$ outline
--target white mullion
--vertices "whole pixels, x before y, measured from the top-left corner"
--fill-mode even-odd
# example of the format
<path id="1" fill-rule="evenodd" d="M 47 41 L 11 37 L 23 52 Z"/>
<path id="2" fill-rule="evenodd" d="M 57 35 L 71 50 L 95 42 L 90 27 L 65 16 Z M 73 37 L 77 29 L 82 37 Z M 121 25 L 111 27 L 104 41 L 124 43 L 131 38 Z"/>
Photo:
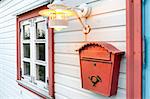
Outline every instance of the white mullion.
<path id="1" fill-rule="evenodd" d="M 21 64 L 22 76 L 24 76 L 24 72 L 23 63 L 23 25 L 21 23 L 21 38 L 20 36 L 21 40 Z"/>
<path id="2" fill-rule="evenodd" d="M 31 25 L 31 71 L 32 81 L 34 84 L 35 74 L 35 62 L 34 64 L 35 57 L 35 55 L 34 48 L 35 50 L 34 46 L 35 48 L 34 39 L 34 32 L 35 34 L 34 29 L 34 25 L 33 27 L 34 23 L 33 25 L 33 20 L 32 18 Z"/>
<path id="3" fill-rule="evenodd" d="M 36 65 L 37 64 L 46 66 L 47 65 L 45 61 L 35 60 Z"/>
<path id="4" fill-rule="evenodd" d="M 31 59 L 29 58 L 22 58 L 23 61 L 27 62 L 31 62 Z"/>
<path id="5" fill-rule="evenodd" d="M 30 40 L 23 40 L 22 38 L 22 43 L 25 43 L 23 44 L 28 43 L 30 44 Z"/>

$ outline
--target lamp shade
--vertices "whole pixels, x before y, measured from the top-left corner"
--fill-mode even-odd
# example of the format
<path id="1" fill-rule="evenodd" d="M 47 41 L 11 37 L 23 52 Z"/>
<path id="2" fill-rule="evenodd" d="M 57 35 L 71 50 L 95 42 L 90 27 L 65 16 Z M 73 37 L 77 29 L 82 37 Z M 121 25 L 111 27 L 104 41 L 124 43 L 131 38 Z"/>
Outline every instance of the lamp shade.
<path id="1" fill-rule="evenodd" d="M 73 13 L 75 12 L 69 9 L 67 8 L 69 7 L 65 6 L 61 0 L 55 0 L 51 5 L 50 3 L 47 7 L 50 9 L 45 9 L 40 11 L 39 13 L 40 15 L 49 17 L 49 27 L 52 28 L 67 28 L 68 24 L 68 17 L 70 16 L 74 16 L 75 14 Z"/>

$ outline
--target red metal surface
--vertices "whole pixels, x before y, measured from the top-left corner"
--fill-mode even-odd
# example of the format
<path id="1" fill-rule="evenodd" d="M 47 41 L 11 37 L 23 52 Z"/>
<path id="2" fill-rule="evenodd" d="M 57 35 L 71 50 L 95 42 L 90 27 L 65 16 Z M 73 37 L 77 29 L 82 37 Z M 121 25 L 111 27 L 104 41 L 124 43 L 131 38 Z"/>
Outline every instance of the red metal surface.
<path id="1" fill-rule="evenodd" d="M 126 43 L 127 49 L 126 53 L 127 61 L 127 94 L 127 99 L 142 99 L 142 31 L 141 24 L 142 16 L 141 5 L 142 1 L 140 0 L 126 0 L 126 25 L 127 23 L 126 30 L 127 34 L 126 39 Z"/>
<path id="2" fill-rule="evenodd" d="M 20 41 L 20 22 L 24 20 L 39 16 L 39 14 L 38 14 L 40 10 L 47 8 L 47 6 L 43 6 L 38 8 L 37 8 L 31 11 L 25 13 L 18 16 L 17 15 L 16 26 L 17 30 L 16 35 L 17 36 L 16 39 L 16 45 L 17 43 L 16 48 L 17 46 L 16 50 L 17 48 L 17 80 L 21 80 L 20 74 L 21 62 L 21 56 Z M 49 75 L 49 95 L 53 97 L 54 97 L 54 34 L 53 29 L 49 29 L 48 32 L 48 56 L 49 54 L 48 58 L 49 62 L 48 60 Z"/>
<path id="3" fill-rule="evenodd" d="M 80 61 L 81 73 L 82 83 L 82 87 L 89 90 L 93 91 L 99 94 L 101 94 L 105 96 L 111 96 L 116 94 L 117 92 L 118 85 L 118 81 L 120 65 L 121 57 L 124 53 L 125 52 L 120 51 L 111 45 L 103 42 L 92 42 L 87 44 L 86 44 L 82 47 L 79 49 Z"/>

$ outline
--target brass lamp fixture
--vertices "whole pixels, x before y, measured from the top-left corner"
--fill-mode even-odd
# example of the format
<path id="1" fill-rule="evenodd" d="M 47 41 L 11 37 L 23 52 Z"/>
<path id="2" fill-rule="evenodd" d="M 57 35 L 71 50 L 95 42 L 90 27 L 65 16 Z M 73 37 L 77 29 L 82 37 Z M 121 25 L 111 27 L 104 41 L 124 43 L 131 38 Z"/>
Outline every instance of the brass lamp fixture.
<path id="1" fill-rule="evenodd" d="M 78 7 L 73 7 L 67 6 L 64 4 L 63 4 L 62 0 L 55 0 L 54 2 L 46 6 L 50 9 L 45 9 L 40 11 L 39 13 L 40 15 L 49 17 L 49 27 L 51 28 L 55 28 L 56 30 L 60 30 L 64 28 L 67 28 L 68 26 L 68 18 L 74 16 L 76 16 L 81 24 L 83 28 L 83 33 L 87 34 L 89 33 L 91 29 L 89 25 L 85 23 L 82 19 L 83 18 L 87 19 L 90 16 L 92 8 L 88 7 L 88 5 L 87 4 L 83 4 Z"/>

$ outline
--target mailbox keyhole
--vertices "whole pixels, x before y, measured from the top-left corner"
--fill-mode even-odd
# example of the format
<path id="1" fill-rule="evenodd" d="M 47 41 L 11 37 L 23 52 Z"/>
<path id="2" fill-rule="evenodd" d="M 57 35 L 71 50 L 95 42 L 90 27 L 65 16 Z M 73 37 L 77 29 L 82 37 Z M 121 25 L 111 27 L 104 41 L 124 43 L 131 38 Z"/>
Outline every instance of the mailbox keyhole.
<path id="1" fill-rule="evenodd" d="M 96 63 L 92 64 L 95 66 L 96 66 Z"/>

